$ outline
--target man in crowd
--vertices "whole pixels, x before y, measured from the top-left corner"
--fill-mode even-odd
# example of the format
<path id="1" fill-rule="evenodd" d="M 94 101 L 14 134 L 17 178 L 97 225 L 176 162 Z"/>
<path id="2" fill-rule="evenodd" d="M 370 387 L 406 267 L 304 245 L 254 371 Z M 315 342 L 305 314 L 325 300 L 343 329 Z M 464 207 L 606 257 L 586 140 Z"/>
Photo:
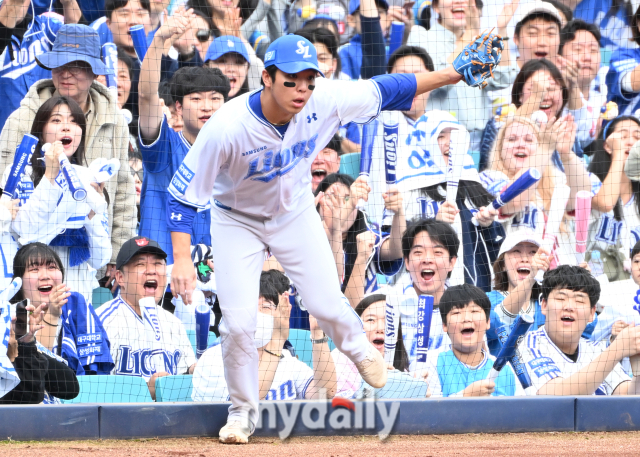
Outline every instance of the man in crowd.
<path id="1" fill-rule="evenodd" d="M 118 254 L 116 266 L 116 278 L 120 288 L 120 295 L 115 299 L 101 306 L 97 312 L 111 343 L 111 353 L 115 366 L 112 374 L 144 377 L 148 384 L 151 395 L 155 400 L 155 382 L 158 377 L 193 373 L 196 361 L 193 350 L 183 325 L 180 320 L 162 308 L 161 304 L 167 284 L 166 263 L 167 255 L 156 242 L 145 237 L 139 236 L 128 240 L 122 247 Z M 152 298 L 152 305 L 147 307 L 141 300 L 148 297 Z"/>

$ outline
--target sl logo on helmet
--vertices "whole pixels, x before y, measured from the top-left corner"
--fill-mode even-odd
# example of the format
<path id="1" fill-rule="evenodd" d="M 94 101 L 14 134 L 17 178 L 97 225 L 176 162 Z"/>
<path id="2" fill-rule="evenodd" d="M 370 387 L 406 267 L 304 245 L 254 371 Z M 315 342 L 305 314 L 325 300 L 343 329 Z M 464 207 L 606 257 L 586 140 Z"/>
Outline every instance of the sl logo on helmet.
<path id="1" fill-rule="evenodd" d="M 235 45 L 233 41 L 229 40 L 227 42 L 228 47 L 229 47 L 233 48 Z"/>
<path id="2" fill-rule="evenodd" d="M 304 43 L 306 42 L 301 40 L 297 42 L 298 50 L 297 48 L 296 53 L 301 54 L 303 54 L 303 58 L 309 58 L 313 56 L 309 53 L 309 46 Z"/>

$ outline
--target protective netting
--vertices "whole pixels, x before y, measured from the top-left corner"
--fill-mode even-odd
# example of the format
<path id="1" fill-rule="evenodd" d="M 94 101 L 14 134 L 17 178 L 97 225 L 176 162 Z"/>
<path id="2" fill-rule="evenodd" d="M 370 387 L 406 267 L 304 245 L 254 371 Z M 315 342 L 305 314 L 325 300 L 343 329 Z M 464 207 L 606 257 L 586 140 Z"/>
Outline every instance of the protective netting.
<path id="1" fill-rule="evenodd" d="M 256 421 L 259 400 L 401 398 L 540 395 L 635 395 L 640 371 L 640 217 L 640 40 L 638 3 L 625 0 L 423 0 L 418 2 L 397 0 L 1 0 L 0 5 L 0 165 L 3 193 L 0 202 L 1 298 L 0 403 L 81 403 L 175 401 L 233 401 L 230 417 Z"/>

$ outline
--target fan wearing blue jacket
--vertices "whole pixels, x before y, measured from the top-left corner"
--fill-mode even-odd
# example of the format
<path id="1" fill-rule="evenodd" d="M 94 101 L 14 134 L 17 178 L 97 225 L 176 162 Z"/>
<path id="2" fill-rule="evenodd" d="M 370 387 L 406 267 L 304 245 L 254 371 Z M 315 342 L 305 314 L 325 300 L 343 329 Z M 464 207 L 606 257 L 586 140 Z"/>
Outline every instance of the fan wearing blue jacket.
<path id="1" fill-rule="evenodd" d="M 491 304 L 485 293 L 479 288 L 470 284 L 449 287 L 440 299 L 439 306 L 443 328 L 451 341 L 451 349 L 444 351 L 429 351 L 425 367 L 417 366 L 419 370 L 426 369 L 429 373 L 427 380 L 432 397 L 512 396 L 516 394 L 516 382 L 514 374 L 509 365 L 503 368 L 495 381 L 486 380 L 495 360 L 485 348 L 485 335 L 490 325 Z"/>
<path id="2" fill-rule="evenodd" d="M 165 215 L 169 184 L 205 123 L 225 102 L 230 90 L 229 82 L 219 69 L 196 67 L 183 67 L 175 73 L 171 80 L 171 89 L 177 112 L 185 122 L 181 132 L 175 132 L 169 125 L 158 96 L 158 89 L 161 78 L 160 59 L 166 41 L 184 33 L 189 21 L 187 13 L 176 12 L 157 32 L 142 64 L 139 91 L 139 140 L 145 173 L 141 194 L 139 235 L 154 239 L 168 255 L 167 264 L 173 264 L 173 249 Z M 208 208 L 199 212 L 193 223 L 191 244 L 211 245 L 210 232 L 210 212 Z"/>
<path id="3" fill-rule="evenodd" d="M 640 48 L 636 46 L 635 48 L 622 47 L 613 52 L 610 62 L 609 71 L 606 77 L 606 83 L 609 93 L 609 101 L 613 101 L 617 103 L 620 115 L 635 115 L 636 111 L 640 108 Z M 640 46 L 640 31 L 638 25 L 638 17 L 640 14 L 640 6 L 633 17 L 631 28 L 632 26 L 633 41 Z"/>

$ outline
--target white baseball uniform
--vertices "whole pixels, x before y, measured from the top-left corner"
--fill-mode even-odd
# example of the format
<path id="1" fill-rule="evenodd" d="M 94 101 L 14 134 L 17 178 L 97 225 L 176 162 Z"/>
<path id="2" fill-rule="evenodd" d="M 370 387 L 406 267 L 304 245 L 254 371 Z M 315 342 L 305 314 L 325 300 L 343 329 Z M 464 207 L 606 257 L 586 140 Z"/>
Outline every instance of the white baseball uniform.
<path id="1" fill-rule="evenodd" d="M 110 350 L 115 366 L 111 374 L 143 377 L 147 382 L 154 373 L 164 371 L 174 375 L 186 374 L 189 368 L 196 360 L 192 347 L 182 323 L 175 316 L 158 306 L 157 313 L 160 341 L 154 341 L 152 330 L 150 337 L 149 328 L 151 324 L 138 315 L 120 296 L 113 300 L 102 305 L 97 311 L 99 317 L 111 343 Z"/>
<path id="2" fill-rule="evenodd" d="M 580 338 L 578 349 L 578 356 L 575 362 L 568 358 L 551 340 L 544 326 L 537 330 L 526 334 L 519 347 L 520 353 L 528 371 L 534 388 L 537 391 L 550 381 L 558 377 L 567 378 L 581 370 L 594 360 L 606 347 L 604 342 L 596 343 Z M 610 395 L 622 382 L 631 380 L 618 363 L 592 395 Z"/>
<path id="3" fill-rule="evenodd" d="M 168 230 L 186 233 L 197 209 L 211 203 L 211 233 L 219 300 L 224 317 L 221 326 L 225 375 L 232 404 L 228 419 L 257 423 L 258 397 L 258 353 L 253 341 L 256 327 L 257 299 L 259 295 L 259 279 L 266 247 L 275 255 L 300 294 L 306 307 L 341 351 L 356 362 L 363 361 L 371 347 L 364 334 L 361 321 L 352 308 L 343 302 L 333 256 L 310 191 L 310 167 L 320 148 L 328 142 L 340 125 L 350 122 L 366 122 L 378 115 L 381 109 L 409 109 L 417 88 L 415 75 L 385 75 L 366 81 L 330 81 L 318 78 L 313 94 L 303 109 L 284 128 L 270 124 L 263 115 L 259 91 L 241 96 L 222 106 L 201 129 L 196 141 L 172 180 L 169 191 L 172 195 L 167 210 Z"/>
<path id="4" fill-rule="evenodd" d="M 224 365 L 221 346 L 217 345 L 207 350 L 198 361 L 193 376 L 193 388 L 192 397 L 193 401 L 229 401 L 229 391 L 224 376 Z M 270 390 L 267 394 L 266 400 L 288 400 L 305 399 L 306 391 L 313 378 L 313 370 L 303 362 L 292 356 L 287 349 L 282 351 L 283 358 L 279 361 Z"/>

